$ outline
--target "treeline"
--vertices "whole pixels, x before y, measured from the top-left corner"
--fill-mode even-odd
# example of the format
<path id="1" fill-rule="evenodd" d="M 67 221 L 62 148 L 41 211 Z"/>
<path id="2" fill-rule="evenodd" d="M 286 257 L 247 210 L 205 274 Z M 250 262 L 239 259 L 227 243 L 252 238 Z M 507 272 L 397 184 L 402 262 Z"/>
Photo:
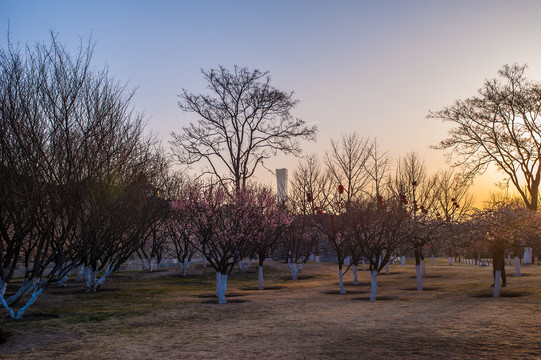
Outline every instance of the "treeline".
<path id="1" fill-rule="evenodd" d="M 92 67 L 93 43 L 83 44 L 74 57 L 51 34 L 51 42 L 21 49 L 10 42 L 0 55 L 0 301 L 12 318 L 20 318 L 52 282 L 62 287 L 72 273 L 85 283 L 87 291 L 96 291 L 110 274 L 136 253 L 149 271 L 165 256 L 176 256 L 185 274 L 194 255 L 203 256 L 216 272 L 218 302 L 226 302 L 227 279 L 235 266 L 243 267 L 254 258 L 259 261 L 259 288 L 263 290 L 263 263 L 270 257 L 288 263 L 294 280 L 311 255 L 317 257 L 325 248 L 337 255 L 340 292 L 345 293 L 342 280 L 348 258 L 354 267 L 354 280 L 360 262 L 368 262 L 372 277 L 371 301 L 377 298 L 377 275 L 392 261 L 407 254 L 415 256 L 418 290 L 422 290 L 425 256 L 430 254 L 456 256 L 487 251 L 499 259 L 507 251 L 517 254 L 522 246 L 539 246 L 539 217 L 506 200 L 485 211 L 473 211 L 468 179 L 449 170 L 429 174 L 417 154 L 408 154 L 393 163 L 377 142 L 354 133 L 333 141 L 324 156 L 306 155 L 292 173 L 287 200 L 279 203 L 275 193 L 250 181 L 255 169 L 278 152 L 299 155 L 299 139 L 315 140 L 316 129 L 289 114 L 298 101 L 293 96 L 272 87 L 267 73 L 235 67 L 233 73 L 223 68 L 203 73 L 215 97 L 182 92 L 180 108 L 197 114 L 202 119 L 172 136 L 176 159 L 187 165 L 206 160 L 208 167 L 202 174 L 213 176 L 193 180 L 171 171 L 170 162 L 152 137 L 145 134 L 142 115 L 134 113 L 131 103 L 134 93 L 104 70 Z M 13 281 L 14 270 L 21 262 L 25 269 L 22 281 Z"/>

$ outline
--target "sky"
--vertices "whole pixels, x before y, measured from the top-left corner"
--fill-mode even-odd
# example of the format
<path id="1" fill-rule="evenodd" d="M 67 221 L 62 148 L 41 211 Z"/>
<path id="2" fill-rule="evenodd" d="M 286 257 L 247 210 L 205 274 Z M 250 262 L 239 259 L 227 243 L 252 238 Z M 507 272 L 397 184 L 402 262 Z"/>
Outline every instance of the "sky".
<path id="1" fill-rule="evenodd" d="M 454 1 L 421 0 L 339 1 L 306 0 L 246 1 L 229 0 L 167 1 L 109 0 L 75 1 L 0 0 L 1 46 L 6 47 L 8 29 L 12 40 L 23 45 L 49 40 L 51 31 L 57 32 L 59 40 L 75 53 L 81 41 L 91 37 L 96 43 L 93 62 L 98 69 L 106 65 L 117 80 L 136 90 L 132 106 L 147 117 L 147 129 L 157 134 L 167 149 L 171 131 L 180 132 L 182 127 L 197 120 L 193 114 L 184 113 L 177 107 L 178 95 L 183 88 L 195 93 L 204 92 L 206 85 L 200 71 L 223 66 L 231 69 L 233 65 L 270 71 L 272 85 L 281 90 L 292 91 L 300 102 L 291 114 L 319 127 L 317 143 L 301 143 L 305 152 L 321 154 L 330 147 L 330 140 L 353 132 L 374 139 L 395 159 L 415 151 L 425 162 L 430 173 L 445 168 L 445 152 L 430 148 L 446 137 L 450 125 L 426 117 L 429 110 L 439 110 L 461 99 L 474 96 L 485 80 L 496 77 L 498 70 L 505 64 L 528 64 L 527 77 L 541 81 L 541 1 L 533 0 L 502 1 L 498 0 Z M 503 174 L 492 170 L 474 181 L 474 190 L 478 202 L 487 199 L 490 191 L 496 191 L 494 183 L 504 178 Z M 293 170 L 299 160 L 291 156 L 278 156 L 265 164 L 268 169 L 287 168 Z M 262 168 L 257 174 L 259 181 L 270 183 L 274 181 L 272 174 Z"/>

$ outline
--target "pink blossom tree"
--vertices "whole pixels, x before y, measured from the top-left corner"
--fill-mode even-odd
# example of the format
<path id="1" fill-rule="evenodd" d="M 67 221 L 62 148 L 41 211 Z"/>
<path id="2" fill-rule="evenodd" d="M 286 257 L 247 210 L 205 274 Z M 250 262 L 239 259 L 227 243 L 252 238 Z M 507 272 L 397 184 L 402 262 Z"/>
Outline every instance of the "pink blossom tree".
<path id="1" fill-rule="evenodd" d="M 394 199 L 383 200 L 381 197 L 374 200 L 359 200 L 351 203 L 348 209 L 348 228 L 363 254 L 369 261 L 369 269 L 371 273 L 371 290 L 370 301 L 375 301 L 377 294 L 377 275 L 388 263 L 392 261 L 398 249 L 408 242 L 411 236 L 411 223 L 406 212 Z"/>

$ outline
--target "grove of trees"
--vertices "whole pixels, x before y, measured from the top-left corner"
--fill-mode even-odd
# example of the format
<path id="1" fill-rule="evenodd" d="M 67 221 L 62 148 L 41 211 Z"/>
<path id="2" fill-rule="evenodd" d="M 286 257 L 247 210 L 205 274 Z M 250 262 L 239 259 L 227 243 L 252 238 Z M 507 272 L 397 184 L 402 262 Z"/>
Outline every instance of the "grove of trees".
<path id="1" fill-rule="evenodd" d="M 219 303 L 226 303 L 227 279 L 236 266 L 258 259 L 258 290 L 263 290 L 263 266 L 267 258 L 286 262 L 295 281 L 305 263 L 331 253 L 337 262 L 339 293 L 346 293 L 343 276 L 352 266 L 356 285 L 359 265 L 368 263 L 371 280 L 371 302 L 377 299 L 377 275 L 395 260 L 406 255 L 415 258 L 418 291 L 423 291 L 422 280 L 426 276 L 425 255 L 454 257 L 494 257 L 494 296 L 499 296 L 501 278 L 506 286 L 504 255 L 511 253 L 517 258 L 524 247 L 540 248 L 541 220 L 537 211 L 541 177 L 538 115 L 541 107 L 541 86 L 524 77 L 525 66 L 503 66 L 499 79 L 487 81 L 478 95 L 428 115 L 458 125 L 438 147 L 459 155 L 462 168 L 446 169 L 430 174 L 417 153 L 405 154 L 394 162 L 375 140 L 353 133 L 331 141 L 330 149 L 321 156 L 312 153 L 300 159 L 291 179 L 286 203 L 278 202 L 275 192 L 252 181 L 256 169 L 277 153 L 301 155 L 300 140 L 315 140 L 317 129 L 290 114 L 298 102 L 291 93 L 273 88 L 268 72 L 237 67 L 231 71 L 223 67 L 201 72 L 208 83 L 208 95 L 181 91 L 179 109 L 197 116 L 197 120 L 173 135 L 171 158 L 145 130 L 143 116 L 132 111 L 133 92 L 110 76 L 106 68 L 97 70 L 92 64 L 93 42 L 83 43 L 75 55 L 69 54 L 52 32 L 49 42 L 21 48 L 10 42 L 0 55 L 0 302 L 12 318 L 19 319 L 52 282 L 63 287 L 73 273 L 84 283 L 87 291 L 98 291 L 109 275 L 134 256 L 139 257 L 149 272 L 166 257 L 173 257 L 181 264 L 184 277 L 193 258 L 204 259 L 216 272 L 216 295 Z M 507 174 L 522 201 L 496 200 L 482 210 L 475 209 L 469 188 L 473 177 L 494 163 Z M 204 169 L 193 178 L 173 171 L 172 162 L 186 166 L 203 163 Z M 19 268 L 24 268 L 22 280 L 13 278 Z"/>

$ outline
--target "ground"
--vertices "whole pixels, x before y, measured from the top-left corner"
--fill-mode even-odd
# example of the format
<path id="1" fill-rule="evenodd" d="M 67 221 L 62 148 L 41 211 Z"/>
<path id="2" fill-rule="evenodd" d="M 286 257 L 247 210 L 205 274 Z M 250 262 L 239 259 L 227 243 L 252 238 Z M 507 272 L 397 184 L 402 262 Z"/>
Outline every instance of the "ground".
<path id="1" fill-rule="evenodd" d="M 345 276 L 347 295 L 338 294 L 337 265 L 309 263 L 304 268 L 298 281 L 289 280 L 287 264 L 269 263 L 266 269 L 265 291 L 257 291 L 257 271 L 253 266 L 245 276 L 235 272 L 230 278 L 227 294 L 228 304 L 218 305 L 214 292 L 214 276 L 210 268 L 194 267 L 195 275 L 183 278 L 178 267 L 151 273 L 122 273 L 112 276 L 97 293 L 85 293 L 82 285 L 70 280 L 68 288 L 61 289 L 50 286 L 20 321 L 9 320 L 4 309 L 0 317 L 0 337 L 6 340 L 0 347 L 0 358 L 35 359 L 214 359 L 262 358 L 277 359 L 498 359 L 541 359 L 541 265 L 523 266 L 521 277 L 508 276 L 508 285 L 497 300 L 492 297 L 492 268 L 458 263 L 448 267 L 446 260 L 440 259 L 436 265 L 427 265 L 428 277 L 424 281 L 425 291 L 416 291 L 415 269 L 412 264 L 391 266 L 390 275 L 379 274 L 378 301 L 369 303 L 369 272 L 360 272 L 361 285 L 353 286 L 351 271 Z M 508 273 L 512 274 L 514 268 L 509 266 Z"/>

